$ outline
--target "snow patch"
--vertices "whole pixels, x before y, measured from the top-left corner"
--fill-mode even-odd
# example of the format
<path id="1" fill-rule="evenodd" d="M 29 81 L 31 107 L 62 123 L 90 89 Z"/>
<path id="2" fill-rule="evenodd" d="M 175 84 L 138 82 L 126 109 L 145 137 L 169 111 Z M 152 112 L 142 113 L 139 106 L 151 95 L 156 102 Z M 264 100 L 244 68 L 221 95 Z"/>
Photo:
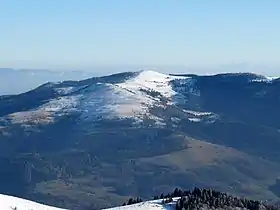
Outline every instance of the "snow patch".
<path id="1" fill-rule="evenodd" d="M 153 71 L 141 71 L 137 77 L 130 79 L 123 83 L 119 84 L 120 87 L 134 91 L 138 91 L 142 88 L 146 89 L 147 90 L 152 90 L 158 92 L 162 95 L 168 98 L 169 98 L 175 95 L 176 93 L 172 88 L 172 86 L 168 83 L 171 81 L 177 79 L 184 79 L 187 77 L 175 76 L 171 76 L 160 73 Z"/>
<path id="2" fill-rule="evenodd" d="M 61 98 L 51 100 L 45 104 L 35 109 L 27 111 L 19 112 L 14 113 L 7 116 L 7 119 L 11 120 L 12 123 L 17 124 L 24 124 L 28 123 L 37 124 L 48 124 L 54 122 L 54 117 L 57 116 L 61 116 L 66 115 L 76 110 L 75 106 L 76 107 L 78 103 L 79 96 L 67 96 L 63 97 L 59 97 Z"/>
<path id="3" fill-rule="evenodd" d="M 75 89 L 74 87 L 65 87 L 61 88 L 55 88 L 55 91 L 59 94 L 68 94 L 72 93 Z"/>
<path id="4" fill-rule="evenodd" d="M 156 127 L 160 127 L 161 128 L 166 126 L 166 124 L 164 120 L 164 119 L 161 118 L 154 115 L 150 115 L 149 119 L 153 120 Z"/>
<path id="5" fill-rule="evenodd" d="M 64 87 L 56 88 L 54 90 L 59 94 L 63 95 L 67 95 L 73 93 L 86 87 L 86 85 L 82 85 L 84 86 L 72 87 L 73 86 L 68 87 Z"/>
<path id="6" fill-rule="evenodd" d="M 15 197 L 0 194 L 0 204 L 1 210 L 66 210 L 64 209 L 58 208 L 45 205 L 31 201 Z"/>
<path id="7" fill-rule="evenodd" d="M 186 78 L 184 77 L 171 76 L 152 71 L 142 71 L 136 77 L 129 79 L 122 83 L 116 84 L 99 83 L 94 86 L 94 90 L 91 91 L 87 88 L 90 93 L 83 96 L 80 104 L 80 109 L 83 110 L 82 119 L 94 120 L 98 117 L 102 116 L 108 119 L 113 118 L 118 118 L 122 119 L 127 118 L 132 118 L 140 123 L 145 117 L 152 118 L 154 117 L 148 112 L 150 107 L 157 106 L 162 106 L 158 97 L 154 97 L 146 92 L 152 91 L 157 92 L 168 100 L 167 105 L 171 105 L 174 104 L 171 97 L 177 94 L 172 88 L 170 81 L 177 79 Z M 157 119 L 156 122 L 160 127 L 166 125 L 161 120 Z"/>
<path id="8" fill-rule="evenodd" d="M 173 202 L 166 204 L 162 204 L 162 200 L 158 200 L 143 202 L 136 204 L 125 206 L 110 208 L 106 210 L 175 210 L 176 202 L 179 198 L 173 198 Z"/>
<path id="9" fill-rule="evenodd" d="M 47 103 L 39 107 L 37 111 L 42 112 L 56 113 L 57 114 L 63 115 L 63 113 L 75 110 L 79 102 L 80 96 L 78 95 L 74 96 L 68 96 L 60 97 L 56 99 L 51 100 Z"/>
<path id="10" fill-rule="evenodd" d="M 251 82 L 265 82 L 269 83 L 273 81 L 274 80 L 279 79 L 279 77 L 273 77 L 265 76 L 264 78 L 254 79 L 251 80 Z"/>
<path id="11" fill-rule="evenodd" d="M 201 116 L 208 116 L 212 114 L 211 112 L 201 112 L 189 110 L 182 110 L 186 113 L 191 114 L 191 115 L 200 117 Z"/>
<path id="12" fill-rule="evenodd" d="M 189 121 L 194 122 L 200 122 L 202 120 L 199 118 L 189 118 L 188 117 Z"/>
<path id="13" fill-rule="evenodd" d="M 280 77 L 277 77 L 273 76 L 275 77 L 271 76 L 266 76 L 266 77 L 268 80 L 272 80 L 279 79 Z"/>
<path id="14" fill-rule="evenodd" d="M 54 120 L 53 118 L 49 113 L 37 111 L 25 111 L 23 112 L 19 112 L 11 114 L 7 117 L 13 124 L 22 124 L 24 125 L 25 123 L 42 124 L 48 124 L 53 122 Z"/>
<path id="15" fill-rule="evenodd" d="M 83 119 L 87 118 L 89 120 L 93 120 L 100 116 L 108 119 L 117 117 L 118 118 L 130 118 L 134 117 L 137 118 L 146 113 L 147 113 L 149 106 L 153 105 L 153 100 L 140 92 L 136 94 L 131 91 L 122 88 L 117 85 L 107 84 L 100 84 L 99 87 L 91 87 L 96 90 L 88 92 L 90 94 L 82 94 L 80 100 L 79 109 L 83 111 L 81 117 Z"/>
<path id="16" fill-rule="evenodd" d="M 0 204 L 1 210 L 54 210 L 67 210 L 65 209 L 59 208 L 46 205 L 38 203 L 33 201 L 27 200 L 24 199 L 11 196 L 0 194 Z M 165 204 L 162 203 L 162 199 L 150 201 L 143 202 L 131 205 L 109 208 L 106 210 L 174 210 L 175 208 L 176 203 L 179 198 L 173 198 L 173 201 L 169 203 Z"/>
<path id="17" fill-rule="evenodd" d="M 181 121 L 181 119 L 177 117 L 171 117 L 171 121 L 177 123 Z"/>

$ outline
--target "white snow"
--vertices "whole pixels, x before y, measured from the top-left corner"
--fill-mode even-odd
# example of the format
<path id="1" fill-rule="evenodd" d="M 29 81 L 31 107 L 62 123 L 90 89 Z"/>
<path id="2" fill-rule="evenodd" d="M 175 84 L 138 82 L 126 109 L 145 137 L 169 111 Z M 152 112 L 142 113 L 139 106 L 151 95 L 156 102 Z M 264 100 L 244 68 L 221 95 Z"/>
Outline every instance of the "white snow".
<path id="1" fill-rule="evenodd" d="M 255 82 L 268 82 L 268 83 L 273 81 L 274 80 L 279 79 L 279 77 L 275 77 L 267 76 L 265 78 L 261 79 L 253 79 L 250 81 Z"/>
<path id="2" fill-rule="evenodd" d="M 76 89 L 73 87 L 66 87 L 62 88 L 56 88 L 55 91 L 60 94 L 68 94 L 74 91 Z"/>
<path id="3" fill-rule="evenodd" d="M 166 204 L 162 204 L 162 200 L 160 199 L 161 200 L 148 201 L 136 204 L 125 206 L 110 208 L 106 210 L 175 210 L 176 201 L 180 198 L 173 198 L 173 202 Z"/>
<path id="4" fill-rule="evenodd" d="M 200 117 L 201 116 L 208 116 L 212 114 L 211 112 L 201 112 L 189 110 L 182 110 L 185 112 L 194 116 Z"/>
<path id="5" fill-rule="evenodd" d="M 171 76 L 152 71 L 142 71 L 137 76 L 122 83 L 116 84 L 96 84 L 100 87 L 93 86 L 94 90 L 90 91 L 91 93 L 82 97 L 83 99 L 80 105 L 82 110 L 87 110 L 82 113 L 82 119 L 94 120 L 93 119 L 100 116 L 104 118 L 132 118 L 139 121 L 148 116 L 151 120 L 153 118 L 158 126 L 164 126 L 164 124 L 158 119 L 148 113 L 149 108 L 155 106 L 161 106 L 159 98 L 151 96 L 140 90 L 143 89 L 150 91 L 156 91 L 171 101 L 167 104 L 173 104 L 172 96 L 176 94 L 169 82 L 172 80 L 184 77 Z"/>
<path id="6" fill-rule="evenodd" d="M 7 117 L 12 123 L 17 124 L 23 124 L 32 122 L 34 124 L 47 124 L 53 122 L 53 117 L 48 114 L 50 113 L 46 113 L 38 111 L 22 111 L 24 112 L 19 112 L 8 115 Z"/>
<path id="7" fill-rule="evenodd" d="M 143 114 L 147 113 L 148 107 L 152 105 L 154 102 L 152 98 L 147 96 L 140 92 L 137 94 L 131 91 L 118 86 L 119 85 L 105 84 L 99 84 L 97 88 L 96 86 L 90 87 L 95 90 L 86 90 L 90 92 L 81 96 L 79 107 L 82 112 L 81 118 L 84 119 L 93 120 L 97 117 L 109 118 L 138 118 Z"/>
<path id="8" fill-rule="evenodd" d="M 63 87 L 53 89 L 59 94 L 64 95 L 70 94 L 81 89 L 86 87 L 86 85 L 82 85 L 84 86 L 72 87 L 74 86 Z"/>
<path id="9" fill-rule="evenodd" d="M 0 194 L 0 210 L 67 210 L 65 209 L 59 208 L 46 205 L 42 204 L 32 201 L 7 195 Z M 106 210 L 173 210 L 175 209 L 176 201 L 180 198 L 173 198 L 173 201 L 167 204 L 162 204 L 162 199 L 150 201 L 148 201 L 136 204 L 131 205 L 109 208 Z"/>
<path id="10" fill-rule="evenodd" d="M 78 104 L 80 96 L 63 96 L 65 97 L 60 97 L 56 99 L 51 100 L 47 103 L 43 105 L 38 108 L 38 111 L 49 112 L 56 113 L 60 113 L 66 111 L 66 112 L 72 109 L 76 109 L 75 108 Z"/>
<path id="11" fill-rule="evenodd" d="M 216 113 L 208 112 L 202 112 L 190 110 L 182 110 L 186 113 L 190 115 L 188 119 L 189 121 L 194 122 L 200 122 L 204 119 L 207 119 L 207 123 L 211 123 L 215 122 L 218 118 L 218 115 L 214 114 Z"/>
<path id="12" fill-rule="evenodd" d="M 188 117 L 189 121 L 194 122 L 200 122 L 202 120 L 199 118 L 189 118 Z"/>
<path id="13" fill-rule="evenodd" d="M 36 124 L 48 124 L 53 122 L 55 116 L 61 116 L 69 114 L 71 111 L 75 111 L 79 100 L 79 96 L 64 96 L 66 97 L 62 97 L 55 99 L 51 100 L 45 104 L 35 109 L 27 111 L 18 112 L 11 114 L 7 116 L 7 119 L 11 120 L 12 123 L 19 124 L 29 123 Z"/>
<path id="14" fill-rule="evenodd" d="M 186 79 L 186 77 L 176 76 L 171 76 L 156 72 L 147 70 L 148 71 L 142 71 L 138 76 L 127 81 L 121 84 L 118 85 L 121 87 L 134 91 L 139 91 L 141 87 L 142 88 L 159 92 L 159 93 L 168 98 L 169 98 L 176 94 L 176 93 L 172 88 L 172 86 L 168 83 L 172 80 L 179 79 Z"/>
<path id="15" fill-rule="evenodd" d="M 265 77 L 269 80 L 272 80 L 279 79 L 280 77 L 272 76 L 269 76 Z"/>
<path id="16" fill-rule="evenodd" d="M 173 122 L 176 122 L 177 123 L 181 121 L 181 119 L 177 117 L 171 117 L 171 119 L 169 119 Z"/>
<path id="17" fill-rule="evenodd" d="M 58 208 L 45 205 L 31 201 L 15 197 L 11 196 L 5 195 L 0 194 L 0 209 L 3 210 L 66 210 L 64 209 Z"/>

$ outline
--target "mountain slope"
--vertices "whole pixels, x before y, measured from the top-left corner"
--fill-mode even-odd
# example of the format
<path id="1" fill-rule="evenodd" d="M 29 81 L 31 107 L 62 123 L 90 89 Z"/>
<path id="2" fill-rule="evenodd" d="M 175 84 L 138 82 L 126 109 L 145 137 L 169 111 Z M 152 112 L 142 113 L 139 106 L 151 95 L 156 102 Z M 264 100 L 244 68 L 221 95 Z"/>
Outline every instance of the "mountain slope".
<path id="1" fill-rule="evenodd" d="M 0 194 L 0 204 L 1 210 L 36 210 L 63 210 L 63 209 L 44 205 L 34 202 L 14 197 Z M 110 210 L 127 209 L 132 209 L 139 210 L 144 209 L 142 210 L 157 209 L 175 209 L 175 200 L 173 203 L 167 204 L 162 204 L 160 199 L 155 201 L 151 201 L 143 202 L 141 203 L 128 206 L 110 208 Z"/>
<path id="2" fill-rule="evenodd" d="M 276 204 L 267 204 L 261 201 L 251 200 L 244 198 L 235 197 L 224 193 L 213 190 L 195 188 L 191 191 L 183 191 L 176 188 L 172 194 L 164 195 L 162 193 L 161 197 L 166 197 L 159 199 L 155 196 L 154 200 L 144 201 L 144 202 L 139 199 L 129 199 L 128 203 L 131 202 L 130 204 L 126 204 L 126 203 L 121 206 L 106 209 L 109 210 L 163 210 L 196 209 L 204 210 L 211 209 L 223 209 L 242 210 L 240 209 L 249 210 L 260 209 L 267 210 L 265 209 L 273 210 L 280 209 Z M 0 206 L 2 210 L 14 209 L 27 210 L 67 210 L 63 209 L 40 204 L 32 201 L 26 200 L 19 198 L 0 194 Z M 175 193 L 177 195 L 181 194 L 181 197 L 174 197 Z M 91 206 L 89 209 L 93 209 Z"/>
<path id="3" fill-rule="evenodd" d="M 16 120 L 22 116 L 23 114 L 25 119 L 27 115 L 37 116 L 41 114 L 51 115 L 60 114 L 64 111 L 68 113 L 77 111 L 85 113 L 80 117 L 93 118 L 106 116 L 109 118 L 127 118 L 132 117 L 134 118 L 140 115 L 148 114 L 147 110 L 151 106 L 161 105 L 159 100 L 163 98 L 168 102 L 172 101 L 172 96 L 176 94 L 169 83 L 170 80 L 178 78 L 176 77 L 171 77 L 151 71 L 147 71 L 145 72 L 141 72 L 137 77 L 115 84 L 108 81 L 100 82 L 99 79 L 82 84 L 76 83 L 71 86 L 60 84 L 51 84 L 42 86 L 38 93 L 45 97 L 43 100 L 48 100 L 49 101 L 38 107 L 35 103 L 35 110 L 30 107 L 28 111 L 18 113 L 20 116 L 14 114 L 11 118 Z M 159 97 L 154 97 L 151 95 L 154 91 Z M 43 93 L 41 92 L 47 90 L 49 91 L 49 94 Z M 7 98 L 10 107 L 11 98 Z M 36 93 L 32 93 L 33 97 Z M 26 100 L 24 97 L 22 100 Z"/>
<path id="4" fill-rule="evenodd" d="M 162 192 L 168 192 L 175 187 L 188 188 L 195 186 L 213 188 L 258 199 L 278 200 L 279 192 L 280 158 L 280 111 L 280 79 L 272 79 L 252 74 L 224 74 L 209 76 L 183 75 L 166 75 L 152 71 L 141 71 L 139 72 L 128 72 L 102 77 L 96 77 L 80 81 L 68 81 L 57 83 L 48 83 L 24 94 L 1 97 L 0 102 L 0 167 L 7 169 L 0 172 L 0 192 L 18 196 L 65 208 L 76 209 L 87 209 L 93 205 L 96 209 L 119 205 L 120 201 L 135 195 L 147 198 Z M 9 185 L 12 179 L 14 186 Z"/>
<path id="5" fill-rule="evenodd" d="M 40 210 L 64 210 L 60 208 L 52 207 L 48 206 L 34 202 L 23 199 L 5 195 L 0 194 L 0 204 L 1 210 Z"/>

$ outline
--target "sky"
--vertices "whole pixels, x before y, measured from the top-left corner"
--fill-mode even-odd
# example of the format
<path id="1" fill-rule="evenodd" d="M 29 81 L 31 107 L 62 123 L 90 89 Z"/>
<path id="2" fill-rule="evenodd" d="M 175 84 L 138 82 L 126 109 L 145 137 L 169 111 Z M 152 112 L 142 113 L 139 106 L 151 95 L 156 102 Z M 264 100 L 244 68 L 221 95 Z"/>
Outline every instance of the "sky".
<path id="1" fill-rule="evenodd" d="M 237 65 L 242 64 L 258 66 L 268 66 L 267 71 L 274 73 L 280 70 L 280 22 L 280 0 L 236 0 L 232 1 L 218 0 L 92 0 L 49 0 L 45 1 L 31 0 L 0 0 L 0 67 L 24 68 L 77 69 L 88 69 L 101 66 L 137 66 L 145 68 L 175 66 L 191 67 L 206 69 L 214 66 Z"/>

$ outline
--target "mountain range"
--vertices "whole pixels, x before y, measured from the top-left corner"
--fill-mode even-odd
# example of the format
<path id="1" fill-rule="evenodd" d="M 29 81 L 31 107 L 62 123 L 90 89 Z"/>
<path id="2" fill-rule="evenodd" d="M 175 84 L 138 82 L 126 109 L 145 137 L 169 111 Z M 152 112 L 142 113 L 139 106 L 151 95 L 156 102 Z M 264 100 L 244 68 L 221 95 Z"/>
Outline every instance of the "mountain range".
<path id="1" fill-rule="evenodd" d="M 176 187 L 187 189 L 193 187 L 213 188 L 240 196 L 271 201 L 278 201 L 280 194 L 280 187 L 278 178 L 280 174 L 280 79 L 248 73 L 237 73 L 202 76 L 185 74 L 179 75 L 167 75 L 152 71 L 141 71 L 137 72 L 127 72 L 101 77 L 95 77 L 78 81 L 50 82 L 28 92 L 17 95 L 0 96 L 0 167 L 6 170 L 0 170 L 0 193 L 22 197 L 62 208 L 77 209 L 88 209 L 93 207 L 97 209 L 119 205 L 130 196 L 139 196 L 145 198 L 164 192 L 169 192 Z"/>
<path id="2" fill-rule="evenodd" d="M 57 71 L 33 69 L 18 69 L 4 68 L 0 68 L 0 95 L 4 95 L 19 94 L 33 89 L 45 83 L 50 82 L 56 82 L 65 80 L 69 80 L 73 79 L 78 80 L 86 79 L 95 75 L 93 72 L 81 71 Z M 11 84 L 12 81 L 12 86 Z"/>

